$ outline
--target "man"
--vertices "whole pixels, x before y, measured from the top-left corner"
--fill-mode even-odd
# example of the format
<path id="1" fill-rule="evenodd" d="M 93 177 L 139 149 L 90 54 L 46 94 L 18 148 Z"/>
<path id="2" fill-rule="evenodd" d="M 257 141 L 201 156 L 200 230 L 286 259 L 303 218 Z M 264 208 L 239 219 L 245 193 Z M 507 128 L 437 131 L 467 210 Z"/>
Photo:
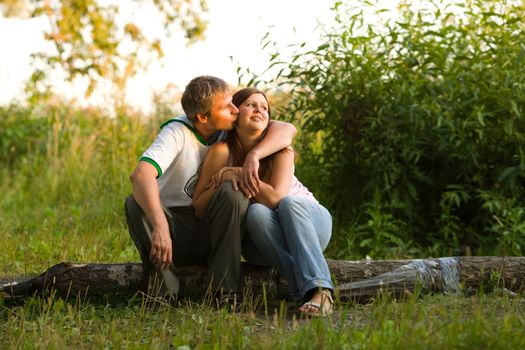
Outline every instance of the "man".
<path id="1" fill-rule="evenodd" d="M 271 123 L 265 139 L 246 157 L 239 191 L 234 191 L 230 183 L 223 185 L 215 194 L 202 221 L 197 219 L 191 206 L 192 194 L 198 178 L 199 167 L 206 155 L 209 146 L 224 139 L 226 130 L 233 128 L 239 110 L 233 105 L 230 87 L 221 79 L 210 76 L 202 76 L 194 79 L 188 84 L 182 96 L 181 103 L 186 115 L 175 118 L 164 124 L 155 140 L 143 155 L 131 176 L 133 195 L 126 198 L 125 209 L 130 234 L 139 251 L 146 273 L 157 271 L 161 273 L 170 294 L 178 292 L 178 284 L 173 272 L 173 266 L 196 264 L 208 264 L 213 291 L 231 292 L 236 293 L 240 291 L 240 269 L 241 241 L 243 237 L 243 224 L 249 203 L 248 197 L 258 192 L 258 174 L 259 160 L 291 144 L 297 130 L 290 124 L 276 121 Z"/>

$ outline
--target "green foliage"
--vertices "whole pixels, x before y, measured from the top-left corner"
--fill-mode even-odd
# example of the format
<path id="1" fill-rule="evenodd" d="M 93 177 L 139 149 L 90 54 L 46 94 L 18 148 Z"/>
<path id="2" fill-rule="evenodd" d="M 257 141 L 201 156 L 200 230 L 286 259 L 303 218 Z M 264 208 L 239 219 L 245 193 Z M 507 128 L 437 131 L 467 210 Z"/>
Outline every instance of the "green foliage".
<path id="1" fill-rule="evenodd" d="M 41 153 L 45 147 L 43 136 L 50 127 L 50 120 L 46 118 L 36 118 L 32 115 L 27 115 L 27 109 L 14 105 L 9 107 L 0 107 L 0 115 L 2 116 L 0 120 L 0 164 L 9 167 L 17 163 L 27 163 L 31 155 L 35 153 Z"/>
<path id="2" fill-rule="evenodd" d="M 162 57 L 162 37 L 158 33 L 154 36 L 145 34 L 142 28 L 121 15 L 121 5 L 95 0 L 64 0 L 51 2 L 35 0 L 33 16 L 47 16 L 50 23 L 50 30 L 45 33 L 45 38 L 55 48 L 33 55 L 35 68 L 26 88 L 33 103 L 49 97 L 49 76 L 56 71 L 63 73 L 67 82 L 74 82 L 81 78 L 88 82 L 85 93 L 89 97 L 97 87 L 107 85 L 111 87 L 110 94 L 106 96 L 115 103 L 115 109 L 125 109 L 124 100 L 126 87 L 129 79 L 145 68 L 154 60 Z M 206 0 L 179 0 L 173 1 L 155 0 L 148 3 L 157 9 L 158 22 L 163 24 L 168 37 L 177 28 L 183 29 L 188 42 L 193 42 L 202 38 L 207 24 L 202 15 L 207 11 Z"/>
<path id="3" fill-rule="evenodd" d="M 0 257 L 0 272 L 18 273 L 37 272 L 62 260 L 81 261 L 122 261 L 137 260 L 136 253 L 130 240 L 123 215 L 123 200 L 131 191 L 128 178 L 140 154 L 157 132 L 159 123 L 153 120 L 147 123 L 132 115 L 109 118 L 97 110 L 80 110 L 65 106 L 48 105 L 44 107 L 23 108 L 14 106 L 0 109 L 0 212 L 0 234 L 3 238 L 4 253 Z"/>
<path id="4" fill-rule="evenodd" d="M 302 137 L 297 146 L 303 162 L 298 167 L 299 175 L 333 211 L 342 226 L 353 225 L 352 234 L 360 235 L 360 243 L 347 249 L 386 255 L 390 254 L 383 247 L 406 249 L 412 245 L 426 247 L 434 254 L 459 254 L 468 249 L 476 253 L 524 254 L 525 235 L 523 228 L 525 157 L 525 72 L 523 65 L 525 55 L 524 4 L 520 2 L 473 1 L 455 3 L 427 2 L 420 8 L 404 2 L 399 7 L 399 17 L 376 24 L 367 23 L 365 13 L 385 11 L 366 1 L 336 1 L 334 7 L 338 26 L 325 31 L 324 43 L 314 50 L 306 51 L 300 44 L 290 62 L 281 62 L 278 54 L 273 55 L 272 67 L 280 68 L 278 76 L 270 83 L 291 87 L 291 102 L 279 114 L 301 127 Z"/>

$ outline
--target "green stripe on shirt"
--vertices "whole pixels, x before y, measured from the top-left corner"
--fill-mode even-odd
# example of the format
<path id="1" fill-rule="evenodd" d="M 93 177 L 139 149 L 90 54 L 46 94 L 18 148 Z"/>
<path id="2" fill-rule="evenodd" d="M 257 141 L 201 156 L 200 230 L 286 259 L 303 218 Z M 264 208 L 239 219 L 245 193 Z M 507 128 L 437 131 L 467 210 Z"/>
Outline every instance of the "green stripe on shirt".
<path id="1" fill-rule="evenodd" d="M 211 144 L 207 142 L 206 142 L 201 135 L 197 132 L 193 126 L 189 124 L 182 120 L 176 119 L 170 119 L 161 125 L 161 129 L 165 126 L 173 122 L 176 122 L 185 125 L 195 136 L 200 143 L 206 146 L 208 146 Z"/>
<path id="2" fill-rule="evenodd" d="M 157 178 L 161 176 L 163 172 L 159 165 L 152 159 L 148 157 L 144 157 L 144 156 L 140 158 L 139 161 L 144 161 L 154 166 L 156 169 L 158 173 Z"/>

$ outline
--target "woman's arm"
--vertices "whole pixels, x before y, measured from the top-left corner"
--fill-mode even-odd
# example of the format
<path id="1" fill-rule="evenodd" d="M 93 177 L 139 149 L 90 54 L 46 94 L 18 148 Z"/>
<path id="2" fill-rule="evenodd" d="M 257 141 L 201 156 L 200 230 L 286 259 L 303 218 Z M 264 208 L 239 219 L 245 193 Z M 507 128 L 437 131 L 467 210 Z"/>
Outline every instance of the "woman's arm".
<path id="1" fill-rule="evenodd" d="M 265 136 L 247 155 L 244 162 L 241 177 L 241 188 L 245 194 L 250 197 L 256 194 L 259 189 L 259 182 L 260 180 L 258 174 L 260 160 L 291 145 L 294 138 L 297 132 L 296 128 L 290 123 L 278 121 L 271 121 L 269 124 L 267 133 Z"/>
<path id="2" fill-rule="evenodd" d="M 227 163 L 229 152 L 227 145 L 224 143 L 220 143 L 213 146 L 208 153 L 204 161 L 197 185 L 192 199 L 192 203 L 196 216 L 200 218 L 204 217 L 210 201 L 217 189 L 212 185 L 211 180 L 212 176 L 222 169 Z"/>
<path id="3" fill-rule="evenodd" d="M 290 148 L 287 148 L 275 154 L 272 163 L 272 168 L 269 181 L 265 182 L 261 180 L 260 185 L 260 190 L 254 198 L 256 202 L 263 204 L 272 209 L 276 209 L 282 198 L 284 198 L 289 193 L 294 171 L 294 152 Z"/>

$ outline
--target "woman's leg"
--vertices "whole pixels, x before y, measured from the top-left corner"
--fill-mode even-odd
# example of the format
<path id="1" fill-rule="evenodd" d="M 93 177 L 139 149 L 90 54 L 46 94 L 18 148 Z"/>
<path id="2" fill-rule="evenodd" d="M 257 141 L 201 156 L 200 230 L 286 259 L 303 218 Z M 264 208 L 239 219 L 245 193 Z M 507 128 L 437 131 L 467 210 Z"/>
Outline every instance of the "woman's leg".
<path id="1" fill-rule="evenodd" d="M 328 211 L 324 207 L 305 198 L 298 196 L 287 196 L 281 200 L 277 210 L 279 216 L 280 226 L 284 234 L 288 249 L 292 256 L 295 263 L 295 279 L 297 284 L 300 298 L 305 298 L 308 292 L 320 288 L 330 289 L 333 290 L 333 285 L 331 281 L 330 274 L 326 261 L 323 255 L 323 251 L 327 246 L 331 236 L 332 222 L 332 218 Z"/>
<path id="2" fill-rule="evenodd" d="M 298 291 L 295 276 L 295 266 L 280 225 L 278 212 L 258 203 L 250 204 L 246 220 L 246 236 L 243 242 L 243 255 L 247 261 L 253 264 L 265 266 L 269 265 L 274 266 L 280 275 L 284 276 L 288 281 L 290 295 L 296 299 Z"/>

